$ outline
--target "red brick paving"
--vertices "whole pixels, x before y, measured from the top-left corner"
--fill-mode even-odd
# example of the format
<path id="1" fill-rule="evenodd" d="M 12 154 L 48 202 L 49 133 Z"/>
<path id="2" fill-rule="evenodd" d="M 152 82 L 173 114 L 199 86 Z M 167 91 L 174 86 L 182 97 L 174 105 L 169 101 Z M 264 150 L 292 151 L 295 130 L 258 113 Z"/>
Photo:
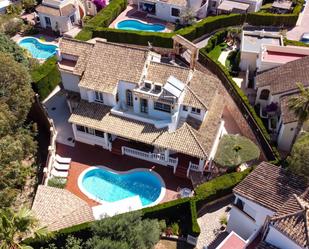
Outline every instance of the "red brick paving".
<path id="1" fill-rule="evenodd" d="M 102 165 L 118 171 L 124 171 L 136 168 L 145 168 L 152 169 L 162 177 L 166 186 L 166 193 L 161 203 L 172 200 L 177 198 L 177 187 L 188 187 L 192 189 L 192 185 L 189 179 L 184 179 L 176 177 L 173 173 L 172 168 L 155 164 L 150 162 L 145 161 L 126 156 L 118 156 L 98 146 L 93 146 L 78 142 L 76 142 L 75 147 L 72 147 L 58 143 L 57 146 L 57 152 L 60 156 L 72 158 L 66 189 L 75 194 L 92 206 L 99 205 L 94 200 L 90 199 L 79 190 L 77 182 L 79 176 L 81 172 L 91 166 Z"/>

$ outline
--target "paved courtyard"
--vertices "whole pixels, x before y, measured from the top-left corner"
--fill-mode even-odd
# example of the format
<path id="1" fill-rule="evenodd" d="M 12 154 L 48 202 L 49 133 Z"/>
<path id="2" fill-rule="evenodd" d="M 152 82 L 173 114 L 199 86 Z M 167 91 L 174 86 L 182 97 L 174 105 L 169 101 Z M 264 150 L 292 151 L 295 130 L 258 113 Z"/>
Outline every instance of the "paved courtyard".
<path id="1" fill-rule="evenodd" d="M 287 32 L 287 38 L 293 40 L 300 40 L 302 34 L 306 32 L 309 32 L 309 1 L 307 0 L 306 3 L 306 5 L 299 17 L 297 23 L 295 27 Z"/>
<path id="2" fill-rule="evenodd" d="M 228 217 L 228 212 L 233 198 L 230 198 L 217 204 L 212 205 L 206 208 L 205 209 L 205 214 L 198 218 L 198 223 L 200 227 L 201 231 L 197 244 L 196 249 L 203 249 L 204 246 L 209 246 L 208 249 L 216 248 L 220 243 L 227 236 L 226 232 L 222 233 L 220 230 L 221 225 L 220 220 L 221 217 Z"/>

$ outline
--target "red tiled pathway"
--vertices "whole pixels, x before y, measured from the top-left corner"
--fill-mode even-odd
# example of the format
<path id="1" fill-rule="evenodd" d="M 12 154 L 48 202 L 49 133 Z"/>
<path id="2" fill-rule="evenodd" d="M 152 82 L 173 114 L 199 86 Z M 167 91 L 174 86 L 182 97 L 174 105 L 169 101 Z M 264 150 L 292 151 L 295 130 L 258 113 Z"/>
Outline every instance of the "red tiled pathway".
<path id="1" fill-rule="evenodd" d="M 162 201 L 163 202 L 169 201 L 177 198 L 177 187 L 188 187 L 192 189 L 192 185 L 189 179 L 178 178 L 173 173 L 172 168 L 159 165 L 149 162 L 125 156 L 118 156 L 98 146 L 93 146 L 77 142 L 76 141 L 75 147 L 72 147 L 58 143 L 57 146 L 57 152 L 60 156 L 72 158 L 71 166 L 69 172 L 68 180 L 66 188 L 67 189 L 84 200 L 91 206 L 99 205 L 98 203 L 90 199 L 79 190 L 77 182 L 81 172 L 91 166 L 102 165 L 118 171 L 124 171 L 136 168 L 144 168 L 151 169 L 158 173 L 164 179 L 166 190 L 166 194 Z"/>

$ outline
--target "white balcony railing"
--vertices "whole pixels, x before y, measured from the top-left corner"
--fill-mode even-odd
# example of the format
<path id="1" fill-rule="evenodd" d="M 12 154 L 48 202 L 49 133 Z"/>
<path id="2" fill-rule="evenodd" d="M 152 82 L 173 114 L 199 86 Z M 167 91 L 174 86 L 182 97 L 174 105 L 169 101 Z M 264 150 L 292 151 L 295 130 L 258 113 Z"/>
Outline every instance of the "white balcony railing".
<path id="1" fill-rule="evenodd" d="M 159 154 L 148 152 L 146 152 L 131 148 L 124 146 L 122 146 L 122 154 L 125 155 L 126 155 L 140 159 L 152 162 L 166 166 L 178 167 L 177 166 L 178 162 L 178 158 L 175 159 L 168 156 L 167 161 L 164 154 Z"/>
<path id="2" fill-rule="evenodd" d="M 192 171 L 201 172 L 203 171 L 203 167 L 199 166 L 201 165 L 195 164 L 190 161 L 189 164 L 189 166 L 187 170 L 187 176 L 188 178 L 190 173 L 191 169 Z"/>

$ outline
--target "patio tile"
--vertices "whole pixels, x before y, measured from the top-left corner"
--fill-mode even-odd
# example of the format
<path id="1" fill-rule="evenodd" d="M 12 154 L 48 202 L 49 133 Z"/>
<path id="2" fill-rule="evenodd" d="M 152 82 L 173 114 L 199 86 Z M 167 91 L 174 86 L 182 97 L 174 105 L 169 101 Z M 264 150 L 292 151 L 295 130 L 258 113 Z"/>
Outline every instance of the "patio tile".
<path id="1" fill-rule="evenodd" d="M 93 146 L 77 142 L 76 142 L 74 147 L 68 146 L 63 144 L 57 143 L 57 152 L 60 156 L 72 158 L 66 189 L 72 192 L 92 206 L 98 205 L 99 204 L 85 196 L 79 189 L 77 182 L 79 176 L 82 171 L 92 166 L 101 165 L 119 171 L 125 171 L 136 168 L 144 168 L 153 170 L 159 174 L 165 182 L 166 188 L 166 192 L 165 196 L 161 202 L 166 202 L 177 198 L 177 187 L 186 187 L 192 189 L 192 185 L 189 179 L 178 178 L 173 173 L 172 168 L 160 165 L 126 156 L 118 156 L 98 146 Z"/>

